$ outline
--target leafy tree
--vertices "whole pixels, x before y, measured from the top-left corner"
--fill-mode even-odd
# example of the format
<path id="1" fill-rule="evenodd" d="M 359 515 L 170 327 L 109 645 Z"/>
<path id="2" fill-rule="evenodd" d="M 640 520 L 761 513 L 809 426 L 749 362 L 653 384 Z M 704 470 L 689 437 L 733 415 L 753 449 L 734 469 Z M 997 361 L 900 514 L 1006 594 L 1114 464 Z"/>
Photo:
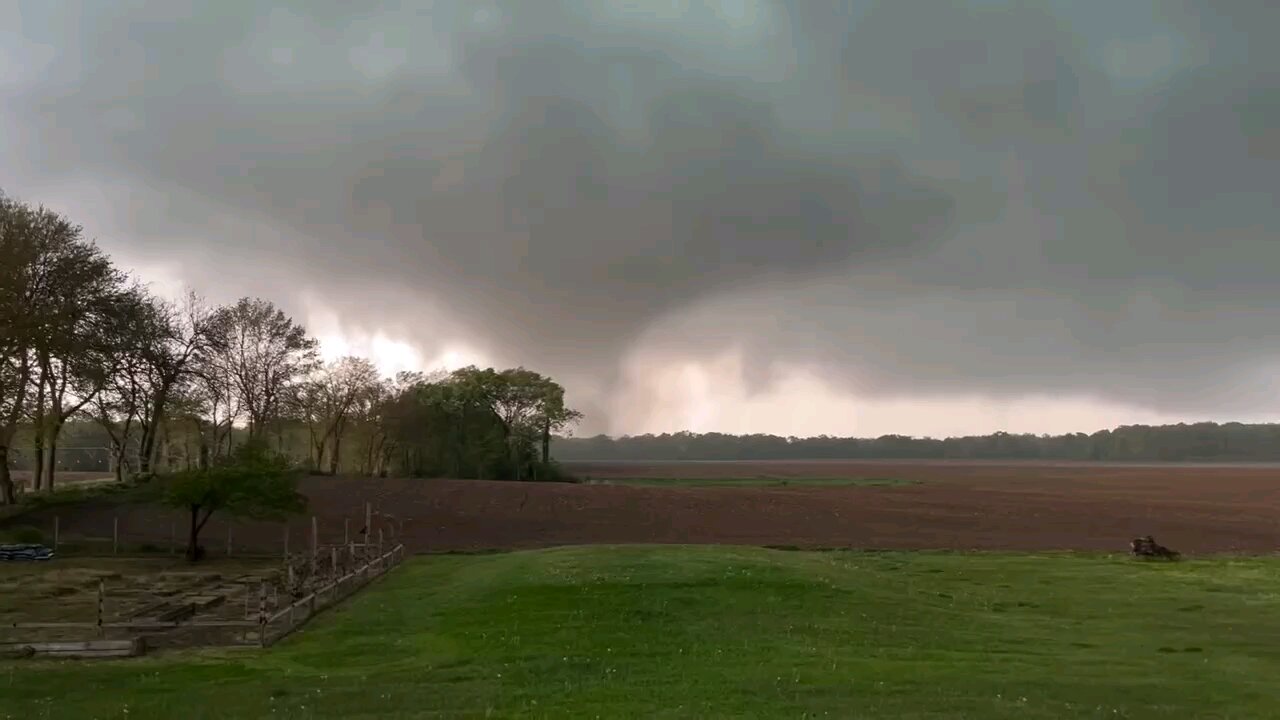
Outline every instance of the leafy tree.
<path id="1" fill-rule="evenodd" d="M 406 390 L 389 408 L 391 435 L 402 452 L 402 464 L 414 474 L 445 474 L 457 477 L 483 477 L 505 476 L 520 479 L 536 468 L 533 450 L 540 436 L 547 436 L 552 428 L 564 429 L 582 416 L 564 405 L 564 389 L 549 378 L 523 368 L 502 370 L 467 367 L 432 382 L 422 382 Z"/>
<path id="2" fill-rule="evenodd" d="M 297 491 L 297 476 L 286 457 L 270 452 L 263 438 L 254 438 L 236 449 L 230 457 L 208 467 L 181 471 L 165 478 L 164 502 L 169 505 L 186 510 L 191 514 L 186 557 L 193 562 L 202 556 L 198 536 L 214 512 L 222 512 L 236 516 L 267 519 L 274 519 L 301 512 L 306 506 L 306 498 Z"/>
<path id="3" fill-rule="evenodd" d="M 116 342 L 125 334 L 140 295 L 94 244 L 84 239 L 82 229 L 65 217 L 42 207 L 32 207 L 0 194 L 0 326 L 0 500 L 14 502 L 13 486 L 8 471 L 8 457 L 18 426 L 25 416 L 32 419 L 37 448 L 37 484 L 53 487 L 53 459 L 60 427 L 94 397 L 107 382 Z"/>

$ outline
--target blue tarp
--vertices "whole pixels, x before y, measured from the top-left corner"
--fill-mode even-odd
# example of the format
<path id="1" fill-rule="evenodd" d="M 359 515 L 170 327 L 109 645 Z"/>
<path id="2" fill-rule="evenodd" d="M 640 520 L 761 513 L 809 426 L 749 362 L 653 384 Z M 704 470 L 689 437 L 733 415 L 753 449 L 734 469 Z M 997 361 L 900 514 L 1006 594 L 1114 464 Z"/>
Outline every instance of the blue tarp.
<path id="1" fill-rule="evenodd" d="M 53 549 L 37 544 L 9 544 L 0 546 L 0 561 L 45 561 L 53 558 L 54 554 Z"/>

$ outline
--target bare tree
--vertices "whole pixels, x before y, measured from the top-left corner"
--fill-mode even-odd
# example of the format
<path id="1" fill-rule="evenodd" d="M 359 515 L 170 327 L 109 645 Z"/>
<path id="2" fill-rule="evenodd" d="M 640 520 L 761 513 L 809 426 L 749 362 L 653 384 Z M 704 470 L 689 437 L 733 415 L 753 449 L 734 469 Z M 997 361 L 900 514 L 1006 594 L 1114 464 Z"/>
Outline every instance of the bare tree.
<path id="1" fill-rule="evenodd" d="M 376 367 L 368 359 L 347 356 L 321 367 L 299 386 L 296 403 L 302 417 L 308 428 L 313 452 L 313 467 L 319 471 L 327 446 L 329 450 L 329 472 L 334 475 L 340 470 L 343 438 L 354 416 L 362 416 L 366 409 L 376 398 L 380 382 Z"/>
<path id="2" fill-rule="evenodd" d="M 113 377 L 106 388 L 96 396 L 92 403 L 93 415 L 106 432 L 111 444 L 112 462 L 116 481 L 124 481 L 127 455 L 139 424 L 139 419 L 144 412 L 146 386 L 142 379 L 145 371 L 135 356 L 128 359 Z"/>
<path id="3" fill-rule="evenodd" d="M 179 304 L 161 301 L 152 303 L 148 342 L 142 346 L 141 358 L 145 372 L 146 389 L 142 410 L 138 418 L 141 434 L 139 442 L 140 473 L 150 473 L 156 458 L 157 440 L 164 425 L 171 399 L 184 383 L 191 378 L 200 353 L 208 347 L 220 315 L 198 295 L 190 290 Z"/>
<path id="4" fill-rule="evenodd" d="M 184 415 L 194 423 L 199 440 L 199 467 L 206 468 L 212 460 L 230 453 L 231 435 L 234 425 L 244 415 L 230 367 L 216 345 L 212 344 L 198 355 L 192 369 L 192 380 L 182 386 L 175 404 L 182 407 Z"/>
<path id="5" fill-rule="evenodd" d="M 289 398 L 291 386 L 315 368 L 317 362 L 316 341 L 308 336 L 303 328 L 267 300 L 244 298 L 220 313 L 210 332 L 208 363 L 229 380 L 246 419 L 250 438 L 255 438 L 265 434 L 269 422 L 279 417 Z"/>

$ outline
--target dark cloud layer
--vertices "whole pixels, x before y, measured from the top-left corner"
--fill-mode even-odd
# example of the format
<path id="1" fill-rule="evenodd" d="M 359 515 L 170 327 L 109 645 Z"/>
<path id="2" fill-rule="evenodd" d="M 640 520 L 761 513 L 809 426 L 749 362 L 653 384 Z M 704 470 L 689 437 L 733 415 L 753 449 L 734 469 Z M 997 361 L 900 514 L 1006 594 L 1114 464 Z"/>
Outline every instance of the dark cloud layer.
<path id="1" fill-rule="evenodd" d="M 432 9 L 350 10 L 342 3 L 298 3 L 268 11 L 249 3 L 19 4 L 1 58 L 16 80 L 0 86 L 6 162 L 0 183 L 21 196 L 24 184 L 97 183 L 122 209 L 114 242 L 156 256 L 191 260 L 183 272 L 198 286 L 239 270 L 270 287 L 317 290 L 350 324 L 399 328 L 429 349 L 452 332 L 502 357 L 607 387 L 638 342 L 675 356 L 711 353 L 731 344 L 749 348 L 745 382 L 763 387 L 773 362 L 807 363 L 864 394 L 1063 394 L 1107 398 L 1172 412 L 1254 412 L 1279 399 L 1255 388 L 1280 367 L 1280 211 L 1280 57 L 1272 40 L 1280 19 L 1266 2 L 1006 3 L 833 3 L 735 0 L 701 3 L 460 2 Z"/>

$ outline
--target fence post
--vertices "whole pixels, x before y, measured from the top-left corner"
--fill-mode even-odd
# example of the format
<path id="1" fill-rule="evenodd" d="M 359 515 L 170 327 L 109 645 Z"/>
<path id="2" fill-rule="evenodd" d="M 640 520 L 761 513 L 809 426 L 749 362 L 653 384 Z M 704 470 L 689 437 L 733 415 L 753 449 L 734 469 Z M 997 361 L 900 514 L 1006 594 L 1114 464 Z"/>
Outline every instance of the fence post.
<path id="1" fill-rule="evenodd" d="M 365 502 L 365 533 L 364 542 L 368 544 L 372 536 L 372 510 L 370 502 Z"/>
<path id="2" fill-rule="evenodd" d="M 284 525 L 283 554 L 286 560 L 289 556 L 290 527 L 287 522 Z"/>
<path id="3" fill-rule="evenodd" d="M 313 515 L 312 518 L 311 556 L 311 568 L 313 578 L 317 572 L 318 538 L 318 522 L 317 517 Z"/>
<path id="4" fill-rule="evenodd" d="M 232 525 L 228 523 L 227 534 L 227 549 L 226 554 L 229 558 L 232 554 Z"/>
<path id="5" fill-rule="evenodd" d="M 266 599 L 266 584 L 264 580 L 260 585 L 259 608 L 259 641 L 261 647 L 266 647 L 267 643 L 267 622 Z"/>
<path id="6" fill-rule="evenodd" d="M 113 516 L 113 554 L 118 554 L 118 542 L 119 536 L 118 529 L 118 516 Z"/>
<path id="7" fill-rule="evenodd" d="M 103 636 L 104 632 L 103 625 L 105 588 L 105 581 L 100 578 L 98 586 L 97 616 L 96 620 L 97 630 L 99 637 Z"/>
<path id="8" fill-rule="evenodd" d="M 338 575 L 338 551 L 336 545 L 331 548 L 331 571 L 335 579 Z"/>
<path id="9" fill-rule="evenodd" d="M 55 552 L 57 551 L 59 544 L 60 518 L 56 514 L 54 518 L 53 547 Z"/>
<path id="10" fill-rule="evenodd" d="M 343 524 L 344 522 L 344 540 L 343 544 L 345 545 L 350 542 L 349 531 L 349 518 L 344 517 Z"/>
<path id="11" fill-rule="evenodd" d="M 170 529 L 170 533 L 169 554 L 171 555 L 175 554 L 176 548 L 176 521 L 171 520 Z"/>
<path id="12" fill-rule="evenodd" d="M 383 544 L 384 540 L 383 535 L 383 530 L 380 528 L 378 532 L 378 554 L 380 559 L 383 554 Z"/>

